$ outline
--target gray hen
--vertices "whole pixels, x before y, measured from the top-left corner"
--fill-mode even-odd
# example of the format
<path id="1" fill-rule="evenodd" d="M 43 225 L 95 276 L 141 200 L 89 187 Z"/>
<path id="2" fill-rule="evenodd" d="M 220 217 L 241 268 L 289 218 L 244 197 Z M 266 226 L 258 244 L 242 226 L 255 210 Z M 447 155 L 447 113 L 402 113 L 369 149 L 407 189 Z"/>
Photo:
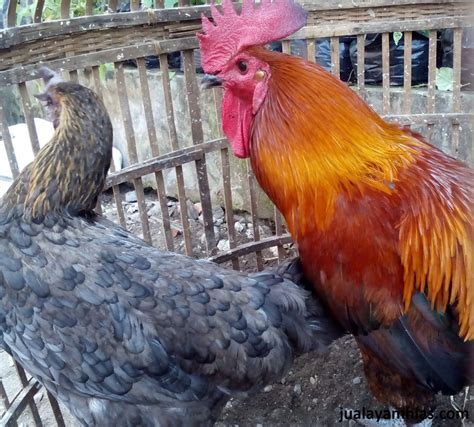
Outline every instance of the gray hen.
<path id="1" fill-rule="evenodd" d="M 338 327 L 327 317 L 317 300 L 299 286 L 301 270 L 298 260 L 284 264 L 275 272 L 245 274 L 229 270 L 212 263 L 158 250 L 114 224 L 92 212 L 102 188 L 111 159 L 112 127 L 104 106 L 92 91 L 75 83 L 58 82 L 48 70 L 42 70 L 48 87 L 40 97 L 55 111 L 57 128 L 53 139 L 21 174 L 1 201 L 0 214 L 0 330 L 6 350 L 67 406 L 83 425 L 155 426 L 212 425 L 230 396 L 246 396 L 277 380 L 285 373 L 296 355 L 313 350 L 321 350 L 340 334 Z"/>

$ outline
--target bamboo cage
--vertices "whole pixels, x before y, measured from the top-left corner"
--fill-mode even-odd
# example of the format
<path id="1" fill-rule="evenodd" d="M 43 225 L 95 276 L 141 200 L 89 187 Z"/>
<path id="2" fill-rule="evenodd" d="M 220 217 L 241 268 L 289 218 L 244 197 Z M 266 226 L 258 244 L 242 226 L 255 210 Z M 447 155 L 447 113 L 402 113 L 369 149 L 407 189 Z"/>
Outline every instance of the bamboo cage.
<path id="1" fill-rule="evenodd" d="M 17 26 L 17 0 L 6 0 L 5 28 L 0 31 L 0 89 L 9 88 L 15 92 L 26 124 L 34 155 L 39 151 L 40 145 L 34 122 L 35 106 L 32 98 L 40 64 L 62 71 L 65 77 L 89 86 L 104 98 L 112 86 L 126 147 L 127 167 L 109 174 L 107 185 L 119 224 L 127 228 L 127 216 L 122 185 L 129 182 L 134 188 L 141 228 L 138 233 L 148 242 L 172 251 L 180 251 L 192 256 L 203 256 L 194 252 L 195 240 L 186 208 L 187 188 L 185 168 L 191 168 L 196 177 L 196 190 L 202 210 L 205 256 L 217 262 L 229 262 L 235 270 L 241 268 L 242 256 L 253 256 L 253 269 L 262 269 L 265 263 L 264 250 L 275 248 L 276 258 L 282 260 L 291 241 L 281 216 L 275 209 L 273 215 L 273 236 L 262 236 L 259 227 L 259 189 L 249 165 L 244 162 L 252 231 L 250 241 L 242 243 L 237 238 L 234 226 L 234 200 L 235 162 L 220 128 L 220 92 L 214 89 L 211 98 L 212 107 L 203 113 L 196 62 L 198 46 L 195 34 L 200 28 L 200 15 L 209 13 L 209 5 L 191 6 L 188 0 L 179 0 L 177 8 L 164 9 L 164 0 L 154 0 L 153 8 L 142 9 L 139 0 L 131 0 L 129 12 L 118 13 L 118 0 L 111 0 L 103 6 L 99 14 L 92 14 L 98 1 L 86 0 L 84 16 L 73 17 L 71 0 L 60 0 L 60 19 L 43 22 L 45 0 L 36 0 L 31 23 Z M 309 14 L 306 27 L 282 42 L 282 51 L 290 53 L 292 40 L 304 40 L 306 58 L 315 61 L 319 39 L 330 38 L 331 73 L 340 76 L 339 38 L 354 35 L 356 46 L 356 71 L 352 87 L 366 100 L 371 89 L 365 82 L 365 39 L 367 34 L 381 33 L 382 77 L 378 112 L 387 119 L 415 127 L 430 140 L 442 123 L 448 124 L 449 144 L 442 148 L 472 164 L 473 160 L 473 101 L 464 100 L 464 88 L 461 79 L 463 30 L 473 25 L 474 11 L 470 0 L 316 0 L 303 3 Z M 5 379 L 0 376 L 0 426 L 16 426 L 28 416 L 29 425 L 44 425 L 44 406 L 40 410 L 35 399 L 42 390 L 40 384 L 0 351 L 0 364 L 8 364 L 16 386 L 15 391 L 7 390 Z M 450 105 L 438 112 L 436 77 L 439 32 L 447 29 L 453 31 L 453 90 L 444 95 Z M 412 35 L 421 30 L 428 32 L 428 74 L 426 86 L 419 88 L 412 87 Z M 390 43 L 393 32 L 402 32 L 404 40 L 403 68 L 403 87 L 396 89 L 390 85 Z M 7 121 L 9 109 L 6 98 L 0 98 L 0 131 L 13 178 L 20 172 Z M 159 210 L 158 215 L 163 238 L 158 243 L 151 227 L 144 181 L 144 176 L 151 176 Z M 217 202 L 224 208 L 229 248 L 218 250 L 212 214 Z M 127 65 L 131 59 L 137 64 L 133 74 L 136 78 L 142 116 L 132 116 Z M 179 207 L 183 245 L 177 248 L 167 203 L 170 196 L 175 197 Z M 178 94 L 171 78 L 169 54 L 181 52 L 183 90 Z M 220 203 L 212 200 L 208 158 L 218 158 Z M 152 71 L 145 66 L 148 56 L 158 56 L 161 80 L 160 97 L 156 98 L 151 81 Z M 59 426 L 66 425 L 65 416 L 53 396 L 46 394 L 47 411 Z M 144 122 L 148 147 L 147 157 L 140 156 L 137 150 L 136 122 Z M 175 105 L 177 98 L 185 100 L 187 123 L 177 117 Z M 413 111 L 413 91 L 423 92 L 424 100 L 421 110 Z M 166 126 L 157 126 L 154 112 L 157 108 L 165 112 Z M 170 173 L 175 177 L 176 189 L 171 193 L 165 182 L 166 175 Z M 217 123 L 217 131 L 203 131 L 211 119 Z M 401 107 L 395 110 L 393 93 L 398 89 Z M 103 64 L 109 64 L 106 84 L 102 73 Z M 189 139 L 181 136 L 182 127 L 189 128 Z M 164 151 L 159 142 L 164 139 L 168 142 Z M 3 366 L 0 373 L 6 375 L 7 367 Z"/>

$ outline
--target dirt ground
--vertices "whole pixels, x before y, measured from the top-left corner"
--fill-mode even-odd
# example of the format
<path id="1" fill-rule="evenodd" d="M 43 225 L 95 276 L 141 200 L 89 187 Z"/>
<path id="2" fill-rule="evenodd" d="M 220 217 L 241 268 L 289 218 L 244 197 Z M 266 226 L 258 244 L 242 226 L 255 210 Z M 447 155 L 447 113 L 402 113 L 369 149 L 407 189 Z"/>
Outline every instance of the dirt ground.
<path id="1" fill-rule="evenodd" d="M 290 371 L 281 382 L 266 387 L 264 391 L 256 396 L 241 400 L 231 400 L 225 408 L 216 427 L 273 426 L 358 426 L 354 420 L 342 420 L 342 410 L 378 410 L 385 409 L 374 400 L 369 391 L 363 374 L 362 363 L 356 343 L 352 337 L 346 336 L 335 342 L 327 354 L 308 354 L 296 360 Z M 438 401 L 438 412 L 432 426 L 461 426 L 474 427 L 474 389 L 454 397 L 453 403 L 447 396 L 439 396 Z M 188 212 L 195 256 L 205 256 L 205 245 L 199 205 L 188 202 Z M 6 355 L 0 351 L 0 378 L 11 400 L 21 387 L 12 362 Z M 162 228 L 158 213 L 159 206 L 153 194 L 147 194 L 147 207 L 151 230 L 157 246 L 163 246 Z M 244 243 L 253 240 L 253 226 L 249 213 L 235 213 L 234 225 L 238 243 Z M 128 202 L 124 203 L 124 207 L 128 229 L 139 236 L 141 232 L 138 208 L 132 193 L 127 196 Z M 176 250 L 182 252 L 184 247 L 179 211 L 179 204 L 170 198 L 168 206 L 173 226 Z M 216 208 L 214 212 L 214 223 L 220 249 L 224 251 L 228 248 L 227 226 L 222 208 Z M 45 427 L 56 426 L 45 392 L 41 390 L 35 397 Z M 117 222 L 115 207 L 111 195 L 104 197 L 103 204 L 104 215 Z M 439 418 L 440 410 L 453 417 L 455 407 L 468 411 L 468 419 L 443 420 Z M 276 249 L 268 249 L 263 252 L 265 267 L 276 264 L 277 254 Z M 255 255 L 241 257 L 241 268 L 248 271 L 255 271 Z M 272 222 L 259 220 L 259 229 L 262 237 L 270 236 L 274 231 Z M 34 425 L 28 408 L 17 423 L 21 427 L 28 427 Z M 77 424 L 65 410 L 64 415 L 67 427 L 75 427 Z M 291 244 L 284 247 L 287 256 L 296 255 L 296 250 Z M 0 398 L 0 417 L 5 409 Z"/>
<path id="2" fill-rule="evenodd" d="M 329 353 L 324 355 L 308 354 L 297 359 L 288 375 L 279 383 L 273 385 L 258 395 L 241 401 L 232 401 L 225 409 L 218 427 L 243 426 L 289 426 L 299 427 L 308 426 L 353 426 L 360 425 L 353 420 L 341 420 L 342 409 L 362 410 L 362 408 L 373 410 L 381 410 L 386 408 L 376 402 L 369 391 L 363 372 L 362 363 L 356 343 L 352 337 L 347 336 L 340 339 L 332 345 Z M 433 426 L 446 426 L 450 427 L 465 426 L 474 426 L 474 389 L 455 397 L 456 404 L 468 411 L 469 417 L 463 424 L 461 420 L 448 420 L 434 419 Z M 448 396 L 438 396 L 438 412 L 434 415 L 440 417 L 440 411 L 453 411 L 453 407 Z"/>

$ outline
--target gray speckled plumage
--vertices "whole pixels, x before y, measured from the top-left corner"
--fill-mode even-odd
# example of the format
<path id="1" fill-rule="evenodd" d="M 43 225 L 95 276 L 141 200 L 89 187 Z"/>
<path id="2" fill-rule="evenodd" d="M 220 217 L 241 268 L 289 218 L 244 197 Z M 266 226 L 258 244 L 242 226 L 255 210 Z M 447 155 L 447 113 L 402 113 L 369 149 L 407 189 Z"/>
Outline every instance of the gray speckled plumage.
<path id="1" fill-rule="evenodd" d="M 37 217 L 25 208 L 35 169 L 35 162 L 19 178 L 0 203 L 0 330 L 5 346 L 20 363 L 62 401 L 84 425 L 154 426 L 211 425 L 230 396 L 253 393 L 282 376 L 290 365 L 295 355 L 312 350 L 321 350 L 339 335 L 339 330 L 325 314 L 318 301 L 298 285 L 301 280 L 301 268 L 297 259 L 286 263 L 274 271 L 246 274 L 225 269 L 215 264 L 157 250 L 109 221 L 93 215 L 91 210 L 95 195 L 80 197 L 75 193 L 74 182 L 70 181 L 70 192 L 60 191 L 53 201 L 36 205 Z M 73 97 L 87 97 L 93 111 L 108 117 L 100 101 L 87 89 L 72 83 L 63 83 L 65 94 L 59 104 L 59 128 L 65 119 L 83 121 L 80 126 L 95 126 L 96 115 L 80 110 Z M 97 167 L 109 166 L 112 137 L 105 128 L 94 130 L 97 138 L 109 139 L 98 152 L 82 154 L 104 157 Z M 93 191 L 100 192 L 105 174 L 100 169 L 96 178 L 102 181 Z M 67 141 L 51 141 L 67 153 Z M 74 139 L 75 151 L 81 150 L 80 134 Z M 66 198 L 73 211 L 60 205 Z M 54 94 L 58 85 L 47 88 Z M 48 156 L 54 157 L 58 151 L 51 150 Z M 34 196 L 42 200 L 37 187 Z"/>

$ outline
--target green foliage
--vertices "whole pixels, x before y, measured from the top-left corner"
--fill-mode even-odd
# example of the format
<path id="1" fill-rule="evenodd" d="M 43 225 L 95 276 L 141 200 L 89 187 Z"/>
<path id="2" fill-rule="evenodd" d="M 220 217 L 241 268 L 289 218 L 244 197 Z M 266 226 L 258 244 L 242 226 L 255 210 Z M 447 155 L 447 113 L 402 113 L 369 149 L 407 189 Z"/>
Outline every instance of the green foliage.
<path id="1" fill-rule="evenodd" d="M 36 6 L 36 2 L 33 3 L 24 7 L 17 6 L 17 12 L 16 25 L 18 26 L 23 24 L 27 24 L 33 22 L 34 14 Z"/>
<path id="2" fill-rule="evenodd" d="M 53 20 L 60 19 L 60 10 L 61 0 L 46 0 L 43 11 L 43 21 L 48 21 Z M 71 0 L 71 16 L 73 17 L 84 16 L 86 9 L 86 0 Z M 103 3 L 99 0 L 95 0 L 93 3 L 93 14 L 97 14 L 103 11 Z"/>
<path id="3" fill-rule="evenodd" d="M 165 0 L 164 4 L 165 6 L 165 8 L 169 8 L 178 7 L 178 2 L 175 0 Z M 206 4 L 204 0 L 191 0 L 191 3 L 189 3 L 193 6 L 202 5 Z M 217 2 L 216 0 L 216 4 L 220 4 L 220 0 L 218 0 Z"/>
<path id="4" fill-rule="evenodd" d="M 37 4 L 37 0 L 34 0 L 31 4 L 25 5 L 18 3 L 17 10 L 17 25 L 23 25 L 33 22 L 34 14 Z M 42 16 L 42 21 L 48 21 L 60 19 L 61 0 L 45 0 Z M 84 16 L 86 11 L 86 0 L 71 0 L 71 16 L 73 17 Z M 93 3 L 93 14 L 98 14 L 104 11 L 107 3 L 103 0 L 95 0 Z"/>
<path id="5" fill-rule="evenodd" d="M 452 91 L 453 87 L 454 79 L 453 68 L 446 67 L 436 68 L 436 79 L 435 81 L 437 89 L 441 91 Z"/>
<path id="6" fill-rule="evenodd" d="M 395 45 L 399 46 L 398 45 L 399 42 L 403 36 L 403 33 L 401 32 L 394 32 L 393 34 L 393 38 Z"/>
<path id="7" fill-rule="evenodd" d="M 99 67 L 99 76 L 101 80 L 101 81 L 105 81 L 107 77 L 108 74 L 113 73 L 114 69 L 114 65 L 111 63 L 107 63 L 105 64 L 101 64 Z"/>

